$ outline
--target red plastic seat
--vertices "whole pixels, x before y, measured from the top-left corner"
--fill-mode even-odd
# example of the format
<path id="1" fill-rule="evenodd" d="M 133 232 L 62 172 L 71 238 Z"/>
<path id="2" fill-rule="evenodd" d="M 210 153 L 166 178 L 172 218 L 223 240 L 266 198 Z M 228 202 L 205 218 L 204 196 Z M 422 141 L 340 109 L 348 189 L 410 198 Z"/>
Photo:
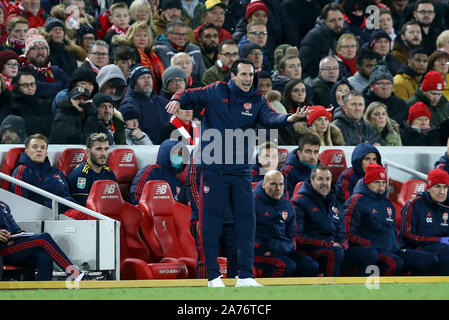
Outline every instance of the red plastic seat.
<path id="1" fill-rule="evenodd" d="M 292 199 L 293 197 L 293 196 L 297 194 L 300 188 L 304 182 L 305 181 L 302 181 L 298 182 L 295 186 L 293 194 L 291 197 Z"/>
<path id="2" fill-rule="evenodd" d="M 401 188 L 397 202 L 402 208 L 408 200 L 412 198 L 416 197 L 417 194 L 424 191 L 426 187 L 426 182 L 422 180 L 415 179 L 409 180 L 405 181 Z"/>
<path id="3" fill-rule="evenodd" d="M 74 168 L 83 162 L 87 159 L 87 153 L 85 149 L 81 148 L 67 148 L 62 151 L 58 160 L 56 167 L 58 169 L 68 178 Z"/>
<path id="4" fill-rule="evenodd" d="M 148 263 L 150 258 L 150 251 L 146 246 L 139 233 L 139 228 L 144 216 L 143 212 L 137 207 L 123 200 L 117 182 L 110 180 L 98 180 L 93 183 L 88 199 L 87 198 L 86 207 L 121 222 L 120 232 L 120 257 L 121 279 L 127 280 L 134 279 L 172 279 L 187 278 L 188 273 L 187 268 L 183 262 L 173 260 L 166 263 Z"/>
<path id="5" fill-rule="evenodd" d="M 396 214 L 395 216 L 396 232 L 399 232 L 401 223 L 401 216 L 402 206 L 395 202 L 393 202 L 393 204 L 395 208 Z"/>
<path id="6" fill-rule="evenodd" d="M 327 149 L 320 153 L 319 161 L 325 165 L 329 168 L 332 174 L 332 185 L 335 185 L 339 176 L 347 167 L 346 157 L 344 151 L 340 149 Z"/>
<path id="7" fill-rule="evenodd" d="M 18 160 L 20 155 L 25 149 L 24 147 L 14 147 L 16 148 L 11 148 L 6 154 L 5 158 L 0 169 L 0 172 L 10 175 L 12 174 L 17 165 Z M 1 180 L 0 187 L 5 190 L 9 190 L 10 184 L 11 183 L 5 180 Z"/>
<path id="8" fill-rule="evenodd" d="M 143 238 L 158 259 L 164 261 L 168 258 L 175 258 L 180 260 L 186 264 L 189 271 L 189 278 L 195 278 L 196 274 L 197 256 L 197 251 L 195 245 L 195 241 L 190 231 L 190 226 L 191 208 L 174 200 L 169 184 L 161 180 L 154 180 L 146 182 L 139 202 L 139 206 L 145 214 L 144 222 L 141 225 Z M 221 270 L 226 275 L 226 258 L 217 259 Z"/>
<path id="9" fill-rule="evenodd" d="M 403 183 L 393 179 L 389 178 L 388 180 L 388 184 L 389 186 L 387 191 L 388 193 L 388 197 L 390 201 L 395 202 L 397 203 L 399 198 L 400 193 Z"/>
<path id="10" fill-rule="evenodd" d="M 112 150 L 109 156 L 107 164 L 115 174 L 119 185 L 122 196 L 125 201 L 129 201 L 129 192 L 133 179 L 138 171 L 137 157 L 135 153 L 132 149 L 126 148 L 117 148 Z"/>
<path id="11" fill-rule="evenodd" d="M 278 148 L 279 161 L 278 168 L 279 170 L 284 166 L 289 153 L 289 151 L 287 149 L 283 148 Z"/>

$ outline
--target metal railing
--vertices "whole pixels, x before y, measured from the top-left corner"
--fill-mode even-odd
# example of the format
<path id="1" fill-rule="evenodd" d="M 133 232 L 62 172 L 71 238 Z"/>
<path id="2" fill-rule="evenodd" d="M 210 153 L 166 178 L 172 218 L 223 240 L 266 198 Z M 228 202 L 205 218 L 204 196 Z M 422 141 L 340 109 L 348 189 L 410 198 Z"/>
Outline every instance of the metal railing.
<path id="1" fill-rule="evenodd" d="M 388 168 L 391 167 L 405 172 L 415 176 L 425 181 L 427 180 L 427 175 L 415 170 L 409 168 L 392 161 L 383 159 L 383 161 L 382 161 L 385 166 L 388 177 Z"/>

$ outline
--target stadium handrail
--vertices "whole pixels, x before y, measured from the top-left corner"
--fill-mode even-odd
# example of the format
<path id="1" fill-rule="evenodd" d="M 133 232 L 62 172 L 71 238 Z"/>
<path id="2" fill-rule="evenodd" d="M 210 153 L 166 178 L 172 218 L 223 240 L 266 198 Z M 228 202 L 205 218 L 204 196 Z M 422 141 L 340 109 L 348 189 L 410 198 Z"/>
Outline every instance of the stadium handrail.
<path id="1" fill-rule="evenodd" d="M 416 176 L 419 178 L 424 180 L 425 182 L 427 179 L 427 175 L 415 170 L 409 168 L 395 162 L 389 160 L 383 159 L 382 161 L 384 164 L 387 170 L 387 175 L 388 173 L 388 167 L 390 166 L 397 169 Z"/>

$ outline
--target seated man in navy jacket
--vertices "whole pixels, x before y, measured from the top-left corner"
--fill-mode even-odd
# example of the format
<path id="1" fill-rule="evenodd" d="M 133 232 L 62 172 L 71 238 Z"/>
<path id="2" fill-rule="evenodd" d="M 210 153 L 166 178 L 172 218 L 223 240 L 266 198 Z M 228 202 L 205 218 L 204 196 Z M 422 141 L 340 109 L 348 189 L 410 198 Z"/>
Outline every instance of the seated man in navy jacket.
<path id="1" fill-rule="evenodd" d="M 438 275 L 445 276 L 449 275 L 449 209 L 446 204 L 449 181 L 449 174 L 445 171 L 441 169 L 434 169 L 428 172 L 426 184 L 427 189 L 406 203 L 402 211 L 400 237 L 403 248 L 420 250 L 432 253 L 438 261 L 436 265 L 436 270 L 429 270 L 428 274 L 433 271 Z"/>
<path id="2" fill-rule="evenodd" d="M 256 267 L 263 270 L 267 277 L 310 276 L 314 276 L 318 274 L 318 263 L 312 258 L 301 254 L 295 250 L 295 242 L 296 223 L 295 212 L 293 206 L 287 199 L 283 198 L 284 186 L 284 177 L 278 170 L 273 170 L 266 173 L 263 180 L 259 182 L 254 191 L 256 216 L 256 230 L 255 241 L 254 264 Z"/>
<path id="3" fill-rule="evenodd" d="M 279 161 L 279 153 L 277 145 L 274 142 L 268 141 L 259 146 L 257 155 L 256 156 L 256 164 L 252 164 L 251 170 L 252 182 L 258 182 L 263 180 L 265 173 L 271 170 L 277 170 Z"/>

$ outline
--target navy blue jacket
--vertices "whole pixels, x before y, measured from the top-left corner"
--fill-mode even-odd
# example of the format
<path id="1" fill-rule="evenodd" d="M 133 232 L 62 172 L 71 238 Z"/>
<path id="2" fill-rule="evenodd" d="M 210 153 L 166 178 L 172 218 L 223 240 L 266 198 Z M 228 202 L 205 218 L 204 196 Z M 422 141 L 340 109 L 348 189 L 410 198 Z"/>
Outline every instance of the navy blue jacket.
<path id="1" fill-rule="evenodd" d="M 63 173 L 57 169 L 51 166 L 47 156 L 44 163 L 33 162 L 24 152 L 19 156 L 18 165 L 14 170 L 12 176 L 16 178 L 48 192 L 61 197 L 67 200 L 76 202 L 70 194 L 68 184 Z M 52 200 L 48 198 L 14 184 L 11 184 L 10 189 L 12 192 L 50 208 L 52 207 Z"/>
<path id="2" fill-rule="evenodd" d="M 286 188 L 288 197 L 291 198 L 294 196 L 294 189 L 297 183 L 309 179 L 312 168 L 301 162 L 297 154 L 298 148 L 296 148 L 288 154 L 285 164 L 281 171 L 285 177 L 287 182 Z"/>
<path id="3" fill-rule="evenodd" d="M 68 179 L 70 192 L 75 200 L 81 205 L 85 206 L 88 197 L 92 186 L 95 181 L 100 180 L 109 180 L 118 181 L 114 173 L 109 166 L 104 166 L 102 167 L 99 173 L 96 173 L 90 166 L 89 162 L 86 160 L 73 169 Z"/>
<path id="4" fill-rule="evenodd" d="M 295 249 L 294 239 L 296 228 L 296 223 L 295 212 L 293 206 L 285 197 L 278 200 L 270 198 L 262 187 L 262 181 L 259 182 L 254 191 L 256 219 L 256 224 L 255 247 L 256 254 L 261 255 L 268 251 L 286 255 Z"/>
<path id="5" fill-rule="evenodd" d="M 446 152 L 445 154 L 438 159 L 439 160 L 435 162 L 434 167 L 435 168 L 443 169 L 444 170 L 449 173 L 449 158 Z"/>
<path id="6" fill-rule="evenodd" d="M 359 181 L 354 189 L 354 193 L 344 204 L 346 230 L 348 242 L 350 246 L 369 246 L 373 247 L 377 250 L 383 250 L 393 252 L 399 251 L 399 244 L 395 229 L 395 209 L 393 203 L 388 199 L 386 191 L 382 196 L 373 192 L 365 185 L 364 178 Z"/>
<path id="7" fill-rule="evenodd" d="M 173 196 L 175 200 L 184 203 L 185 201 L 185 188 L 183 183 L 175 176 L 183 171 L 186 165 L 184 163 L 178 170 L 171 165 L 170 156 L 171 150 L 180 142 L 176 140 L 165 140 L 160 146 L 158 151 L 156 164 L 152 164 L 140 169 L 134 178 L 130 190 L 130 200 L 134 205 L 138 204 L 142 194 L 142 192 L 147 181 L 158 180 L 165 180 L 170 186 Z"/>
<path id="8" fill-rule="evenodd" d="M 119 111 L 123 113 L 131 109 L 135 109 L 139 115 L 139 128 L 148 135 L 151 141 L 155 144 L 161 144 L 161 127 L 169 123 L 170 115 L 165 109 L 168 100 L 163 97 L 156 95 L 154 90 L 149 98 L 145 94 L 134 91 L 132 88 L 128 87 L 124 98 L 119 107 Z"/>
<path id="9" fill-rule="evenodd" d="M 20 227 L 16 222 L 11 213 L 10 207 L 5 203 L 2 201 L 0 201 L 0 230 L 5 230 L 9 231 L 11 235 L 19 233 L 23 231 Z M 6 244 L 2 243 L 0 243 L 0 247 L 6 246 Z"/>
<path id="10" fill-rule="evenodd" d="M 53 99 L 54 99 L 58 92 L 64 89 L 69 85 L 70 79 L 68 75 L 59 67 L 52 64 L 51 67 L 54 77 L 54 82 L 47 82 L 45 79 L 45 74 L 37 72 L 34 72 L 35 77 L 37 86 L 36 91 L 36 97 L 49 101 L 50 105 Z"/>
<path id="11" fill-rule="evenodd" d="M 440 237 L 449 237 L 449 208 L 437 203 L 432 200 L 428 191 L 424 191 L 406 203 L 402 210 L 400 237 L 401 243 L 403 247 L 410 248 L 422 247 L 428 245 L 440 242 Z"/>
<path id="12" fill-rule="evenodd" d="M 343 204 L 353 194 L 353 190 L 355 186 L 360 179 L 364 177 L 364 172 L 362 168 L 362 161 L 365 155 L 369 153 L 377 153 L 377 163 L 382 165 L 381 160 L 381 156 L 378 149 L 370 144 L 364 143 L 359 143 L 354 149 L 352 153 L 351 160 L 352 167 L 350 167 L 344 170 L 337 179 L 336 188 L 337 199 Z"/>
<path id="13" fill-rule="evenodd" d="M 262 168 L 262 167 L 260 163 L 257 159 L 258 159 L 258 155 L 256 155 L 256 163 L 251 166 L 251 170 L 252 182 L 258 182 L 264 179 L 264 175 L 261 174 L 260 171 Z"/>
<path id="14" fill-rule="evenodd" d="M 187 89 L 173 95 L 172 100 L 179 101 L 182 109 L 205 109 L 201 127 L 201 160 L 198 166 L 226 174 L 239 175 L 251 175 L 251 159 L 254 153 L 256 128 L 258 123 L 269 128 L 280 128 L 287 125 L 287 119 L 289 115 L 279 115 L 271 109 L 265 97 L 258 92 L 258 78 L 255 74 L 252 88 L 247 92 L 242 91 L 232 79 L 227 82 L 216 82 L 202 88 Z M 236 147 L 235 143 L 242 139 L 231 138 L 233 144 L 228 143 L 225 138 L 230 132 L 238 135 L 239 129 L 246 133 L 252 132 L 254 137 L 247 139 L 245 143 Z"/>
<path id="15" fill-rule="evenodd" d="M 344 212 L 336 198 L 335 194 L 332 190 L 325 197 L 315 191 L 311 184 L 310 179 L 308 179 L 301 186 L 298 193 L 291 200 L 295 208 L 297 225 L 296 242 L 298 249 L 304 248 L 333 246 L 332 241 L 340 243 L 347 248 L 346 233 L 344 222 Z"/>

